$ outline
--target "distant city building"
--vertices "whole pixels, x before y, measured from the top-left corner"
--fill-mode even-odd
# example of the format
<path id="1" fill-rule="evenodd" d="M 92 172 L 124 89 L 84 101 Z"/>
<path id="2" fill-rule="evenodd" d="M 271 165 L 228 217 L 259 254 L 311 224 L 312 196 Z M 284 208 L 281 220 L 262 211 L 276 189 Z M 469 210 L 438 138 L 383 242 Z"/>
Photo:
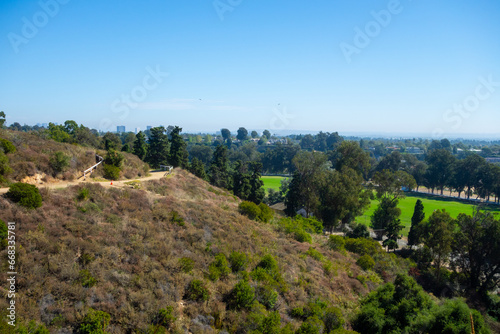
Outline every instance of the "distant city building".
<path id="1" fill-rule="evenodd" d="M 118 133 L 122 133 L 126 132 L 126 130 L 125 126 L 117 126 L 117 131 Z"/>
<path id="2" fill-rule="evenodd" d="M 149 124 L 146 128 L 146 130 L 151 130 L 152 126 L 149 126 Z"/>
<path id="3" fill-rule="evenodd" d="M 135 134 L 136 134 L 141 131 L 140 128 L 136 127 L 135 130 Z"/>

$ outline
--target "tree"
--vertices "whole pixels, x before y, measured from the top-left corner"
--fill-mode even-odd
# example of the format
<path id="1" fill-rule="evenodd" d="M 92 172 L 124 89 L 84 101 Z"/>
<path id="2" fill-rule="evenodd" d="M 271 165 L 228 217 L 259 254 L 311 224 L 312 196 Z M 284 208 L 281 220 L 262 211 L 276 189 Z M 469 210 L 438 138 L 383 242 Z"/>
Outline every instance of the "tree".
<path id="1" fill-rule="evenodd" d="M 407 173 L 403 171 L 392 172 L 389 170 L 383 170 L 383 171 L 375 173 L 372 179 L 373 182 L 376 186 L 376 196 L 380 199 L 386 197 L 392 200 L 405 197 L 405 191 L 408 191 L 416 187 L 416 183 L 413 177 Z"/>
<path id="2" fill-rule="evenodd" d="M 114 133 L 108 132 L 102 137 L 104 148 L 107 150 L 112 149 L 116 150 L 120 150 L 121 148 L 121 141 L 120 137 L 116 134 Z"/>
<path id="3" fill-rule="evenodd" d="M 300 144 L 301 148 L 305 150 L 312 149 L 314 144 L 314 139 L 312 135 L 308 134 L 301 138 Z"/>
<path id="4" fill-rule="evenodd" d="M 416 202 L 414 209 L 414 212 L 411 219 L 411 226 L 408 237 L 408 245 L 411 246 L 420 244 L 420 240 L 422 232 L 422 228 L 421 224 L 425 218 L 424 207 L 422 202 L 419 198 Z"/>
<path id="5" fill-rule="evenodd" d="M 146 156 L 148 149 L 148 147 L 144 133 L 141 130 L 136 136 L 136 138 L 133 145 L 133 153 L 137 156 L 142 160 L 144 160 Z"/>
<path id="6" fill-rule="evenodd" d="M 467 190 L 467 198 L 469 199 L 472 193 L 471 189 L 478 186 L 479 174 L 480 167 L 486 163 L 484 158 L 476 154 L 473 154 L 466 157 L 461 165 L 463 169 L 464 173 L 464 183 Z"/>
<path id="7" fill-rule="evenodd" d="M 9 190 L 6 194 L 6 197 L 18 204 L 29 209 L 35 209 L 42 206 L 42 197 L 39 192 L 39 190 L 36 186 L 24 183 L 18 182 L 10 185 Z"/>
<path id="8" fill-rule="evenodd" d="M 226 189 L 230 189 L 230 177 L 228 169 L 228 165 L 227 146 L 219 145 L 214 152 L 212 161 L 210 167 L 210 182 L 214 185 Z"/>
<path id="9" fill-rule="evenodd" d="M 385 231 L 387 238 L 387 239 L 383 241 L 383 245 L 387 247 L 390 250 L 398 249 L 398 245 L 397 241 L 399 238 L 399 233 L 404 227 L 405 226 L 401 223 L 400 219 L 390 219 L 387 223 L 386 228 L 385 226 Z"/>
<path id="10" fill-rule="evenodd" d="M 497 288 L 500 282 L 500 221 L 496 220 L 492 214 L 476 211 L 473 216 L 464 214 L 460 214 L 457 219 L 457 224 L 458 228 L 453 235 L 452 252 L 453 265 L 459 268 L 460 272 L 464 274 L 468 281 L 469 289 L 473 291 L 478 290 L 483 293 Z"/>
<path id="11" fill-rule="evenodd" d="M 411 169 L 409 173 L 413 176 L 416 182 L 416 190 L 418 191 L 420 186 L 421 186 L 425 184 L 425 177 L 427 169 L 427 165 L 424 162 L 418 161 Z"/>
<path id="12" fill-rule="evenodd" d="M 165 134 L 166 130 L 163 126 L 158 127 L 150 128 L 149 147 L 146 157 L 146 161 L 154 168 L 158 168 L 162 165 L 166 165 L 168 160 L 169 146 L 168 136 Z"/>
<path id="13" fill-rule="evenodd" d="M 387 197 L 380 198 L 379 204 L 371 217 L 371 226 L 374 230 L 380 240 L 387 232 L 387 227 L 392 228 L 391 232 L 394 232 L 394 228 L 396 227 L 399 220 L 399 216 L 401 215 L 401 210 L 397 208 L 398 200 Z"/>
<path id="14" fill-rule="evenodd" d="M 445 149 L 437 149 L 432 151 L 427 155 L 426 160 L 428 165 L 427 174 L 426 178 L 430 186 L 433 190 L 436 186 L 440 191 L 441 195 L 443 195 L 443 191 L 445 186 L 449 186 L 452 182 L 453 166 L 456 161 L 456 159 L 451 152 Z"/>
<path id="15" fill-rule="evenodd" d="M 71 142 L 71 137 L 65 130 L 64 126 L 60 125 L 56 125 L 53 123 L 49 123 L 49 127 L 48 131 L 49 137 L 55 141 L 60 142 L 64 142 L 68 143 Z"/>
<path id="16" fill-rule="evenodd" d="M 431 253 L 437 273 L 437 279 L 440 280 L 440 273 L 442 265 L 447 261 L 452 250 L 453 236 L 455 225 L 455 220 L 444 210 L 438 210 L 433 212 L 425 226 L 424 232 L 422 239 L 425 246 L 428 247 Z"/>
<path id="17" fill-rule="evenodd" d="M 290 217 L 294 217 L 297 213 L 297 211 L 301 208 L 303 204 L 303 200 L 301 194 L 301 174 L 297 171 L 295 171 L 289 185 L 288 190 L 285 197 L 285 214 Z"/>
<path id="18" fill-rule="evenodd" d="M 75 135 L 75 134 L 78 129 L 79 128 L 77 123 L 75 121 L 71 120 L 66 120 L 64 124 L 64 128 L 67 133 L 72 136 Z"/>
<path id="19" fill-rule="evenodd" d="M 251 172 L 249 180 L 250 182 L 250 194 L 248 198 L 251 201 L 257 204 L 261 203 L 265 196 L 265 191 L 263 187 L 263 182 L 261 179 L 262 163 L 258 162 L 250 162 L 249 170 Z"/>
<path id="20" fill-rule="evenodd" d="M 237 131 L 237 134 L 236 139 L 242 141 L 246 140 L 248 136 L 248 132 L 244 127 L 240 127 Z"/>
<path id="21" fill-rule="evenodd" d="M 237 160 L 234 166 L 233 179 L 233 193 L 241 199 L 244 200 L 248 200 L 250 196 L 251 190 L 250 179 L 250 175 L 248 174 L 247 167 L 241 160 Z"/>
<path id="22" fill-rule="evenodd" d="M 229 129 L 224 128 L 222 129 L 221 130 L 221 134 L 223 138 L 224 141 L 225 139 L 225 141 L 231 138 L 231 133 Z"/>
<path id="23" fill-rule="evenodd" d="M 207 178 L 204 166 L 202 162 L 198 159 L 197 158 L 193 158 L 189 167 L 189 171 L 196 176 L 204 180 L 208 179 Z"/>
<path id="24" fill-rule="evenodd" d="M 340 171 L 346 167 L 352 169 L 362 176 L 366 176 L 370 169 L 370 165 L 369 154 L 362 149 L 356 142 L 352 141 L 343 141 L 338 148 L 331 159 L 334 165 L 336 170 Z"/>
<path id="25" fill-rule="evenodd" d="M 402 154 L 398 151 L 393 151 L 392 153 L 383 157 L 376 167 L 376 171 L 389 170 L 393 172 L 397 172 L 402 167 L 402 163 L 403 159 Z"/>
<path id="26" fill-rule="evenodd" d="M 266 130 L 263 131 L 263 136 L 264 136 L 268 139 L 272 138 L 271 137 L 271 135 L 270 131 Z"/>
<path id="27" fill-rule="evenodd" d="M 190 145 L 192 146 L 188 146 L 189 156 L 192 158 L 196 158 L 201 161 L 204 165 L 208 166 L 210 163 L 212 159 L 213 155 L 213 151 L 211 147 L 206 145 Z"/>
<path id="28" fill-rule="evenodd" d="M 54 172 L 54 176 L 59 173 L 63 172 L 69 165 L 70 157 L 66 155 L 62 152 L 60 151 L 56 151 L 51 157 L 49 161 L 49 164 L 51 168 L 52 168 Z"/>
<path id="29" fill-rule="evenodd" d="M 3 128 L 4 125 L 6 120 L 6 116 L 4 112 L 5 111 L 0 111 L 0 128 Z"/>
<path id="30" fill-rule="evenodd" d="M 172 130 L 170 134 L 171 138 L 170 150 L 168 158 L 169 163 L 174 167 L 178 167 L 187 168 L 189 163 L 188 158 L 188 153 L 186 149 L 187 145 L 186 143 L 180 134 L 182 128 L 175 126 L 173 130 Z"/>
<path id="31" fill-rule="evenodd" d="M 256 138 L 260 135 L 256 132 L 258 131 L 253 130 L 251 133 L 251 137 L 254 138 Z"/>

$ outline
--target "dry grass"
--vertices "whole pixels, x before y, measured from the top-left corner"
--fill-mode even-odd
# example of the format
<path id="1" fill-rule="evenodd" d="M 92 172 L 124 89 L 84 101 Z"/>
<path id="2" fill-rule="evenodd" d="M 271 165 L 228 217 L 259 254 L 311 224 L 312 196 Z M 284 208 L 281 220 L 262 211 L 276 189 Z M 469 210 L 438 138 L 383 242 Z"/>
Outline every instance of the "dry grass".
<path id="1" fill-rule="evenodd" d="M 28 211 L 0 197 L 0 219 L 17 223 L 18 249 L 18 316 L 25 322 L 32 319 L 46 324 L 50 329 L 75 327 L 90 307 L 108 312 L 111 316 L 111 330 L 116 333 L 126 333 L 137 329 L 145 330 L 159 310 L 169 305 L 173 306 L 177 317 L 176 328 L 193 327 L 192 319 L 200 315 L 213 316 L 217 327 L 233 331 L 241 330 L 248 312 L 227 310 L 224 297 L 241 278 L 241 274 L 231 273 L 228 278 L 212 282 L 207 279 L 208 268 L 215 254 L 222 253 L 228 256 L 232 251 L 245 252 L 249 258 L 248 271 L 253 270 L 264 254 L 271 254 L 277 259 L 288 290 L 280 294 L 278 309 L 284 322 L 298 323 L 289 316 L 290 309 L 319 298 L 343 309 L 345 315 L 349 316 L 358 306 L 359 296 L 366 294 L 370 289 L 355 278 L 363 272 L 355 263 L 355 257 L 349 254 L 334 253 L 321 245 L 327 240 L 320 236 L 316 237 L 313 245 L 300 243 L 276 231 L 272 224 L 259 224 L 239 214 L 237 208 L 239 201 L 228 193 L 216 188 L 180 169 L 173 178 L 143 182 L 143 189 L 108 189 L 96 184 L 85 185 L 90 192 L 86 200 L 76 200 L 81 186 L 43 192 L 44 205 L 37 210 Z M 185 289 L 192 279 L 203 279 L 211 291 L 209 302 L 201 303 L 183 300 Z M 335 268 L 334 273 L 326 273 L 321 262 L 305 255 L 310 246 L 315 247 Z M 81 270 L 86 270 L 98 281 L 93 287 L 82 287 Z M 182 271 L 178 262 L 183 256 L 194 260 L 194 268 L 189 274 Z M 178 212 L 185 224 L 171 222 L 172 211 Z M 5 282 L 5 270 L 1 270 L 0 280 Z M 0 308 L 4 308 L 6 301 L 1 299 Z"/>

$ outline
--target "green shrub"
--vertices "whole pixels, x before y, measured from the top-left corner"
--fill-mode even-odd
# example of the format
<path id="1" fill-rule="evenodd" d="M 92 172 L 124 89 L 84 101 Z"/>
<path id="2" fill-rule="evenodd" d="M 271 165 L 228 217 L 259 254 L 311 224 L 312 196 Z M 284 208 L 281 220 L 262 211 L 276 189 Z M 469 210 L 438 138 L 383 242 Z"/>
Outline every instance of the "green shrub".
<path id="1" fill-rule="evenodd" d="M 325 311 L 322 319 L 325 326 L 325 330 L 324 331 L 325 333 L 329 333 L 334 330 L 339 329 L 340 329 L 345 322 L 342 313 L 340 309 L 336 307 L 330 307 L 325 310 Z"/>
<path id="2" fill-rule="evenodd" d="M 272 272 L 279 271 L 278 263 L 277 262 L 272 255 L 268 254 L 267 254 L 263 256 L 261 260 L 257 266 L 258 268 L 262 268 L 268 272 Z"/>
<path id="3" fill-rule="evenodd" d="M 345 238 L 345 249 L 351 252 L 361 255 L 366 255 L 364 254 L 372 255 L 378 253 L 382 251 L 381 245 L 376 241 L 372 239 L 362 238 L 353 239 L 351 238 Z"/>
<path id="4" fill-rule="evenodd" d="M 324 327 L 323 321 L 321 321 L 317 316 L 313 316 L 306 319 L 295 333 L 298 334 L 319 334 L 323 333 Z"/>
<path id="5" fill-rule="evenodd" d="M 260 212 L 258 215 L 257 219 L 262 222 L 267 223 L 271 221 L 273 217 L 273 211 L 269 206 L 264 203 L 260 203 L 258 207 L 260 211 Z"/>
<path id="6" fill-rule="evenodd" d="M 112 165 L 119 168 L 121 166 L 124 159 L 124 157 L 122 154 L 111 148 L 110 148 L 104 158 L 104 163 L 107 165 Z"/>
<path id="7" fill-rule="evenodd" d="M 7 181 L 5 177 L 3 177 L 12 172 L 12 170 L 9 165 L 9 160 L 7 156 L 1 151 L 0 152 L 0 183 L 6 183 Z"/>
<path id="8" fill-rule="evenodd" d="M 371 256 L 367 254 L 364 254 L 366 255 L 362 255 L 357 261 L 356 264 L 360 266 L 363 270 L 371 270 L 375 266 L 375 262 Z"/>
<path id="9" fill-rule="evenodd" d="M 110 320 L 110 316 L 108 313 L 101 311 L 97 311 L 91 308 L 90 308 L 88 312 L 80 324 L 79 329 L 79 333 L 86 334 L 106 334 L 106 328 L 109 324 Z"/>
<path id="10" fill-rule="evenodd" d="M 231 269 L 229 268 L 227 260 L 224 254 L 220 253 L 215 256 L 215 261 L 210 264 L 209 269 L 209 279 L 213 281 L 217 281 L 220 278 L 226 278 L 231 271 Z"/>
<path id="11" fill-rule="evenodd" d="M 194 268 L 195 261 L 192 259 L 187 257 L 183 257 L 179 259 L 179 266 L 180 266 L 182 271 L 186 273 L 190 273 Z"/>
<path id="12" fill-rule="evenodd" d="M 247 201 L 242 201 L 239 205 L 238 209 L 241 214 L 246 216 L 250 219 L 255 220 L 260 215 L 261 211 L 259 207 L 255 203 Z"/>
<path id="13" fill-rule="evenodd" d="M 305 253 L 318 261 L 321 261 L 325 258 L 324 257 L 320 252 L 315 249 L 311 247 L 309 247 L 308 251 Z"/>
<path id="14" fill-rule="evenodd" d="M 9 141 L 5 139 L 0 138 L 0 146 L 5 154 L 13 153 L 16 151 L 16 147 Z"/>
<path id="15" fill-rule="evenodd" d="M 295 230 L 293 235 L 295 240 L 299 242 L 305 242 L 312 243 L 312 238 L 310 234 L 303 230 Z"/>
<path id="16" fill-rule="evenodd" d="M 87 269 L 82 269 L 84 270 L 80 270 L 79 275 L 79 280 L 83 287 L 87 287 L 88 288 L 93 287 L 96 283 L 97 285 L 97 279 L 95 279 Z"/>
<path id="17" fill-rule="evenodd" d="M 22 183 L 19 182 L 11 185 L 6 195 L 9 199 L 16 203 L 29 209 L 34 209 L 40 207 L 42 204 L 42 198 L 37 187 L 33 185 Z"/>
<path id="18" fill-rule="evenodd" d="M 274 309 L 276 305 L 278 298 L 278 292 L 270 286 L 266 285 L 262 285 L 264 286 L 259 286 L 256 290 L 256 299 L 269 310 Z"/>
<path id="19" fill-rule="evenodd" d="M 54 175 L 62 172 L 69 166 L 70 158 L 70 157 L 65 155 L 63 152 L 59 151 L 53 154 L 50 159 L 49 162 L 50 167 L 54 170 Z"/>
<path id="20" fill-rule="evenodd" d="M 338 235 L 330 235 L 328 240 L 327 245 L 331 250 L 336 251 L 340 251 L 344 250 L 345 246 L 345 241 L 343 237 Z"/>
<path id="21" fill-rule="evenodd" d="M 200 280 L 195 279 L 190 282 L 188 286 L 184 297 L 189 300 L 194 301 L 206 301 L 210 298 L 210 293 L 204 282 Z"/>
<path id="22" fill-rule="evenodd" d="M 170 222 L 173 223 L 174 223 L 180 226 L 184 226 L 185 224 L 184 219 L 177 211 L 173 210 L 170 214 Z"/>
<path id="23" fill-rule="evenodd" d="M 44 324 L 39 324 L 39 325 L 33 320 L 31 320 L 26 327 L 20 324 L 16 330 L 16 334 L 50 334 L 50 331 L 46 328 Z"/>
<path id="24" fill-rule="evenodd" d="M 248 258 L 246 254 L 242 252 L 238 252 L 234 251 L 230 254 L 229 260 L 231 267 L 231 268 L 233 272 L 237 272 L 245 270 L 248 263 Z"/>
<path id="25" fill-rule="evenodd" d="M 163 308 L 159 310 L 159 312 L 157 316 L 157 325 L 161 326 L 167 329 L 169 329 L 177 319 L 173 314 L 173 310 L 174 310 L 172 306 L 167 306 L 167 307 L 163 309 Z"/>
<path id="26" fill-rule="evenodd" d="M 229 294 L 227 298 L 227 303 L 229 308 L 238 310 L 243 309 L 250 309 L 254 302 L 255 297 L 255 293 L 254 288 L 251 287 L 247 281 L 242 280 L 236 284 Z"/>
<path id="27" fill-rule="evenodd" d="M 89 190 L 86 188 L 82 188 L 78 191 L 77 198 L 77 199 L 83 201 L 81 200 L 86 200 L 89 196 Z"/>
<path id="28" fill-rule="evenodd" d="M 106 179 L 113 180 L 118 180 L 120 177 L 120 168 L 116 166 L 108 164 L 105 164 L 103 168 L 104 170 L 104 176 Z"/>
<path id="29" fill-rule="evenodd" d="M 352 231 L 349 231 L 346 235 L 347 237 L 352 238 L 369 238 L 370 236 L 367 225 L 362 224 L 358 223 L 354 225 Z"/>
<path id="30" fill-rule="evenodd" d="M 470 317 L 472 316 L 474 325 L 475 333 L 480 334 L 484 334 L 491 333 L 487 327 L 481 314 L 476 310 L 471 310 L 464 301 L 457 299 L 450 300 L 446 300 L 433 315 L 434 319 L 431 321 L 430 328 L 428 328 L 428 333 L 450 333 L 455 334 L 466 333 L 470 333 L 471 328 Z"/>

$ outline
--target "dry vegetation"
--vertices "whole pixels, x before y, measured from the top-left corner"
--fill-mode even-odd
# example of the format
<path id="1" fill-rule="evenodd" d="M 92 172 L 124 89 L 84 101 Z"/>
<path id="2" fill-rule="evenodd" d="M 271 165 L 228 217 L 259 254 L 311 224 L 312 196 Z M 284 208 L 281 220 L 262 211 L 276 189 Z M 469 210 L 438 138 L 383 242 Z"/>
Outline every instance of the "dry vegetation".
<path id="1" fill-rule="evenodd" d="M 374 273 L 364 271 L 355 263 L 359 256 L 345 252 L 334 252 L 325 247 L 326 237 L 319 235 L 313 236 L 313 244 L 301 243 L 278 231 L 273 224 L 263 224 L 252 221 L 238 213 L 238 199 L 182 170 L 177 170 L 170 178 L 133 185 L 135 189 L 107 189 L 97 184 L 90 184 L 52 191 L 42 190 L 44 203 L 41 208 L 29 211 L 0 197 L 0 219 L 17 223 L 19 276 L 17 303 L 21 323 L 31 320 L 46 324 L 50 330 L 75 328 L 91 307 L 111 314 L 111 323 L 107 330 L 112 333 L 124 333 L 136 330 L 146 330 L 161 309 L 172 305 L 176 319 L 173 330 L 188 328 L 194 333 L 216 333 L 223 329 L 230 332 L 241 332 L 247 329 L 247 316 L 252 310 L 229 310 L 224 298 L 241 278 L 249 275 L 242 273 L 233 273 L 214 282 L 208 279 L 209 267 L 218 252 L 228 257 L 233 250 L 247 254 L 249 261 L 246 272 L 253 270 L 264 255 L 271 254 L 277 261 L 284 281 L 275 308 L 279 313 L 283 324 L 289 323 L 296 329 L 301 323 L 290 315 L 290 310 L 320 298 L 330 305 L 339 307 L 348 320 L 358 307 L 360 298 L 383 281 Z M 210 292 L 208 302 L 185 301 L 186 287 L 194 279 L 203 280 Z M 180 258 L 191 258 L 192 270 L 184 270 Z M 85 155 L 85 150 L 77 148 L 74 156 Z M 320 260 L 317 252 L 309 251 L 311 245 L 325 257 Z M 0 299 L 0 309 L 6 309 L 6 299 Z M 5 282 L 5 267 L 0 273 L 0 281 Z M 257 287 L 260 283 L 250 279 L 250 284 Z M 332 263 L 326 270 L 325 261 Z M 203 325 L 203 319 L 207 320 L 210 325 Z M 39 157 L 44 153 L 32 154 Z"/>
<path id="2" fill-rule="evenodd" d="M 12 142 L 16 148 L 16 152 L 8 155 L 9 162 L 12 172 L 6 176 L 11 181 L 20 181 L 34 183 L 38 181 L 50 182 L 58 179 L 68 180 L 70 181 L 82 176 L 82 172 L 96 163 L 95 152 L 104 157 L 106 152 L 103 150 L 96 150 L 90 147 L 85 147 L 57 142 L 46 138 L 42 138 L 43 134 L 31 133 L 7 130 L 3 130 L 0 134 L 0 138 L 6 139 Z M 121 179 L 130 179 L 146 175 L 149 167 L 136 156 L 128 153 L 122 152 L 125 158 L 122 168 Z M 62 152 L 65 156 L 69 157 L 69 165 L 61 172 L 56 172 L 50 164 L 50 160 L 56 152 Z M 103 171 L 101 165 L 91 177 L 103 177 Z"/>

